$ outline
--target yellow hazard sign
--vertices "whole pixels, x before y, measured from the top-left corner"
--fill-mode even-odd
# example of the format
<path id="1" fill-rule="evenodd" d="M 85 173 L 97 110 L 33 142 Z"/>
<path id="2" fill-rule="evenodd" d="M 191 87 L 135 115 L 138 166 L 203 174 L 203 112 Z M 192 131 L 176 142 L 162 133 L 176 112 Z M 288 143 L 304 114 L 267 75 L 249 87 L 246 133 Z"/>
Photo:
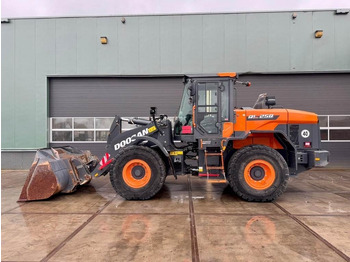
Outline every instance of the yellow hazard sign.
<path id="1" fill-rule="evenodd" d="M 149 128 L 148 131 L 150 133 L 154 132 L 155 130 L 156 132 L 156 128 L 157 127 L 153 126 Z"/>
<path id="2" fill-rule="evenodd" d="M 170 155 L 172 156 L 183 155 L 183 151 L 170 151 Z"/>

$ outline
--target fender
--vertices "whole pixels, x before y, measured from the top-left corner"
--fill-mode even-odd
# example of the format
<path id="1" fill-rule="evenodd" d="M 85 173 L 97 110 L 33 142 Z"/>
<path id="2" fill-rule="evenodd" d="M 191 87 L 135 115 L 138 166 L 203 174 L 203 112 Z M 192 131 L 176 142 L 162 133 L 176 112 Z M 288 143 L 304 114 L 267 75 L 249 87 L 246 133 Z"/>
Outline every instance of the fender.
<path id="1" fill-rule="evenodd" d="M 297 153 L 297 149 L 287 135 L 283 131 L 279 130 L 272 130 L 266 131 L 252 130 L 252 131 L 245 133 L 238 137 L 230 137 L 226 139 L 225 140 L 223 144 L 225 147 L 227 146 L 229 141 L 242 140 L 246 139 L 250 134 L 255 134 L 253 133 L 260 134 L 274 134 L 275 137 L 280 144 L 284 147 L 287 152 L 287 160 L 291 173 L 292 174 L 296 174 L 298 169 Z"/>
<path id="2" fill-rule="evenodd" d="M 133 137 L 134 139 L 133 144 L 139 144 L 143 142 L 143 141 L 147 141 L 153 144 L 159 148 L 163 154 L 164 156 L 163 160 L 166 160 L 164 159 L 165 157 L 168 161 L 168 165 L 174 175 L 174 176 L 177 180 L 177 176 L 175 173 L 175 169 L 172 161 L 170 156 L 168 152 L 160 142 L 156 139 L 152 137 L 146 136 L 141 136 L 139 137 Z"/>
<path id="3" fill-rule="evenodd" d="M 132 144 L 139 144 L 144 141 L 148 141 L 152 143 L 158 147 L 166 157 L 170 157 L 168 152 L 167 151 L 160 142 L 156 139 L 152 137 L 148 136 L 135 136 L 134 138 L 133 136 L 133 140 Z"/>
<path id="4" fill-rule="evenodd" d="M 138 145 L 143 142 L 146 141 L 151 143 L 158 147 L 166 159 L 168 159 L 169 165 L 169 166 L 173 172 L 174 173 L 175 168 L 174 167 L 168 152 L 158 140 L 152 137 L 148 136 L 131 136 L 130 139 L 131 139 L 129 143 L 124 146 L 134 145 Z M 109 164 L 103 167 L 103 169 L 100 169 L 101 165 L 99 164 L 98 164 L 92 173 L 97 173 L 93 176 L 98 177 L 96 176 L 106 175 L 109 171 L 110 166 Z M 113 156 L 114 155 L 116 151 L 113 146 L 108 151 L 109 156 Z M 113 158 L 111 158 L 111 162 L 115 162 Z"/>

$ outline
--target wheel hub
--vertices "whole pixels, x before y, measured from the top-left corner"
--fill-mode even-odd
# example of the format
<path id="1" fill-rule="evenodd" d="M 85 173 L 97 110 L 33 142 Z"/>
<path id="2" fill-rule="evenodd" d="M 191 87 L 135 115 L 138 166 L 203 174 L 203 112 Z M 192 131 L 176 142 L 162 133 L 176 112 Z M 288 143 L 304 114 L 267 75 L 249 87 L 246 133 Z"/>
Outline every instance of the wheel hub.
<path id="1" fill-rule="evenodd" d="M 263 159 L 257 159 L 252 161 L 247 164 L 244 170 L 244 178 L 247 185 L 256 190 L 265 190 L 269 188 L 274 182 L 276 178 L 276 174 L 275 169 L 272 164 L 267 161 Z"/>
<path id="2" fill-rule="evenodd" d="M 264 169 L 259 166 L 256 166 L 252 168 L 250 172 L 250 176 L 253 180 L 258 181 L 262 180 L 265 176 L 265 172 Z"/>
<path id="3" fill-rule="evenodd" d="M 138 179 L 142 179 L 145 175 L 145 169 L 141 166 L 136 166 L 132 168 L 131 173 L 133 177 L 133 178 Z"/>
<path id="4" fill-rule="evenodd" d="M 123 168 L 122 174 L 125 184 L 134 189 L 141 188 L 147 185 L 151 179 L 152 173 L 151 169 L 147 162 L 141 159 L 133 159 L 128 162 L 127 162 Z"/>

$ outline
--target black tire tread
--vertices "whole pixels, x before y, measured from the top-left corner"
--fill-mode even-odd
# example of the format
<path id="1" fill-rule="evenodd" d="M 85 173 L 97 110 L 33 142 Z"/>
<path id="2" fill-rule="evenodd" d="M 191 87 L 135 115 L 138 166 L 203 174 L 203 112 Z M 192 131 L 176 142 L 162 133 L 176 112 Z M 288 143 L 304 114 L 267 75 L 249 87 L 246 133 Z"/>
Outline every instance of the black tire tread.
<path id="1" fill-rule="evenodd" d="M 164 162 L 156 151 L 148 147 L 131 145 L 127 147 L 119 149 L 114 157 L 115 160 L 111 167 L 110 172 L 110 180 L 113 187 L 118 194 L 124 198 L 128 200 L 146 200 L 151 198 L 158 193 L 164 184 L 166 176 L 166 170 Z M 122 178 L 118 178 L 118 174 L 114 174 L 115 168 L 121 160 L 126 156 L 134 154 L 135 152 L 147 155 L 153 159 L 155 164 L 159 169 L 159 175 L 160 175 L 158 183 L 154 183 L 147 191 L 142 192 L 138 192 L 133 190 L 125 185 Z"/>
<path id="2" fill-rule="evenodd" d="M 230 160 L 228 164 L 228 176 L 227 178 L 233 191 L 241 198 L 244 200 L 252 202 L 270 202 L 274 200 L 284 193 L 287 187 L 288 182 L 289 178 L 289 171 L 288 166 L 285 160 L 280 153 L 273 149 L 269 147 L 262 145 L 251 145 L 243 148 L 234 153 Z M 253 154 L 255 152 L 259 153 L 263 152 L 267 155 L 275 159 L 282 168 L 282 182 L 276 189 L 272 194 L 264 196 L 256 196 L 247 193 L 243 191 L 239 188 L 239 184 L 237 174 L 235 174 L 239 169 L 240 161 L 239 161 L 242 156 L 249 154 Z"/>

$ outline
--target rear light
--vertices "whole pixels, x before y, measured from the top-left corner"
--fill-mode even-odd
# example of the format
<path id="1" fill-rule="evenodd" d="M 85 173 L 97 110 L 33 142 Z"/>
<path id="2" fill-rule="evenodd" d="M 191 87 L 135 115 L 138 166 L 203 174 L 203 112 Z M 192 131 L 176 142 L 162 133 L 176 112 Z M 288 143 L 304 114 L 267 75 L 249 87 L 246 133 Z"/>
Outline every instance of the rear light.
<path id="1" fill-rule="evenodd" d="M 311 148 L 311 142 L 304 142 L 304 147 L 307 148 Z"/>

